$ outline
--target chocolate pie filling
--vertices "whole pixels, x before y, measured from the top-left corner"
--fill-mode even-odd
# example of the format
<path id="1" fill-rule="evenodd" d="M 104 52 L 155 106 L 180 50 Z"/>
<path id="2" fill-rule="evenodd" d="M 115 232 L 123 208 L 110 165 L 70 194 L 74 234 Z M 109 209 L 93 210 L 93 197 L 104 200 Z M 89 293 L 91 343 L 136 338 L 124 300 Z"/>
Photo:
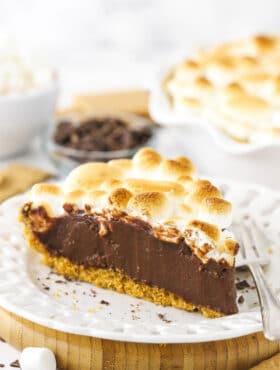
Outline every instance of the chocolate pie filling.
<path id="1" fill-rule="evenodd" d="M 206 263 L 202 262 L 191 250 L 184 240 L 175 243 L 158 239 L 153 235 L 151 227 L 146 223 L 137 219 L 131 219 L 130 223 L 119 218 L 105 221 L 94 215 L 72 213 L 56 218 L 49 218 L 42 208 L 39 208 L 40 218 L 46 217 L 46 230 L 38 230 L 36 226 L 36 210 L 30 210 L 24 213 L 25 219 L 31 211 L 31 223 L 33 232 L 52 256 L 58 257 L 63 256 L 75 264 L 90 267 L 109 269 L 121 272 L 135 281 L 148 285 L 162 288 L 197 306 L 204 306 L 225 314 L 232 314 L 237 312 L 234 278 L 234 268 L 223 262 L 217 262 L 213 259 Z"/>

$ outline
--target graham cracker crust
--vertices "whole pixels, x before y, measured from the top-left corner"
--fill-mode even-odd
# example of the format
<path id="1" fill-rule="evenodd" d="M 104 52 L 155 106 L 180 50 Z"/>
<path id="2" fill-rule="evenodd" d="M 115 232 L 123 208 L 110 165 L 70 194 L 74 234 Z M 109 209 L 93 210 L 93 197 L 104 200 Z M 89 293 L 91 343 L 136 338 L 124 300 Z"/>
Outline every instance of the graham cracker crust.
<path id="1" fill-rule="evenodd" d="M 225 316 L 221 313 L 204 306 L 196 306 L 187 302 L 182 298 L 164 289 L 147 285 L 142 283 L 136 282 L 121 272 L 110 269 L 104 269 L 91 267 L 87 268 L 81 265 L 77 265 L 73 263 L 66 258 L 62 257 L 57 257 L 51 256 L 44 246 L 36 237 L 32 231 L 29 220 L 20 211 L 19 220 L 24 225 L 23 232 L 25 238 L 30 248 L 38 252 L 43 255 L 42 263 L 52 268 L 58 273 L 72 279 L 88 282 L 103 288 L 127 294 L 134 297 L 144 299 L 152 302 L 158 305 L 166 306 L 170 306 L 188 311 L 198 311 L 208 318 L 215 318 Z"/>

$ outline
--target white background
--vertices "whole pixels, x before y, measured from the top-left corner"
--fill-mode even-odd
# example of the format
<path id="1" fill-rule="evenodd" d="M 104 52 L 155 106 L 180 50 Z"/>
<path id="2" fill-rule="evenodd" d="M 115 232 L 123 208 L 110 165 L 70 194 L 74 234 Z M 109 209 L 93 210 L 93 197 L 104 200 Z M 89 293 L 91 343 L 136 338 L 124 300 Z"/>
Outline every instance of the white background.
<path id="1" fill-rule="evenodd" d="M 280 32 L 280 4 L 278 0 L 148 0 L 19 0 L 0 0 L 0 32 L 8 32 L 17 37 L 22 45 L 28 45 L 49 56 L 50 60 L 59 68 L 65 88 L 73 90 L 87 90 L 136 86 L 149 86 L 156 70 L 170 58 L 187 54 L 192 49 L 230 38 L 248 35 L 257 32 Z"/>
<path id="2" fill-rule="evenodd" d="M 53 64 L 58 67 L 63 85 L 63 93 L 132 87 L 149 87 L 158 68 L 176 56 L 181 57 L 195 48 L 239 36 L 245 36 L 257 32 L 280 32 L 280 0 L 196 0 L 192 1 L 184 0 L 41 0 L 0 0 L 0 33 L 8 33 L 17 38 L 22 47 L 35 48 L 48 57 Z M 7 346 L 0 343 L 0 363 L 8 363 L 16 359 L 17 353 L 7 350 Z"/>

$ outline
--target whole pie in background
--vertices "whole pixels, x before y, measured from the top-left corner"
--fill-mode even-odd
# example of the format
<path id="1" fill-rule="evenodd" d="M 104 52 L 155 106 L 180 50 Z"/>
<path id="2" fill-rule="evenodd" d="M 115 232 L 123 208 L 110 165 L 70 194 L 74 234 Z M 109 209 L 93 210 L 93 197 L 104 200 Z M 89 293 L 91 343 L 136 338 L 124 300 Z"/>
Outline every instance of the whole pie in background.
<path id="1" fill-rule="evenodd" d="M 191 57 L 173 67 L 164 82 L 164 90 L 168 96 L 174 111 L 191 116 L 198 116 L 216 125 L 233 138 L 242 142 L 279 142 L 280 138 L 280 38 L 269 36 L 255 36 L 244 40 L 228 42 L 196 53 Z"/>

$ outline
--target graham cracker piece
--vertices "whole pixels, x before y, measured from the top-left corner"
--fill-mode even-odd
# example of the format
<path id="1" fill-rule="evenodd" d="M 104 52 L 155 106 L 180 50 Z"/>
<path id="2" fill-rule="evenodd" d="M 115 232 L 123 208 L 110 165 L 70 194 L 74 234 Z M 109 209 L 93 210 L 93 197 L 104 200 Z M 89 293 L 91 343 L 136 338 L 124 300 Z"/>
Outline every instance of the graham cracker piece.
<path id="1" fill-rule="evenodd" d="M 0 170 L 0 203 L 12 196 L 25 191 L 34 184 L 44 180 L 52 176 L 50 174 L 41 170 L 24 164 L 18 163 L 14 163 L 5 168 Z"/>
<path id="2" fill-rule="evenodd" d="M 251 370 L 255 369 L 256 370 L 279 370 L 280 368 L 280 352 L 272 357 L 262 362 L 258 365 L 252 368 L 251 369 Z"/>
<path id="3" fill-rule="evenodd" d="M 65 110 L 58 113 L 59 116 L 69 113 L 73 111 L 82 113 L 103 112 L 124 112 L 133 113 L 141 115 L 148 117 L 148 101 L 149 95 L 148 91 L 142 90 L 135 90 L 131 91 L 122 91 L 99 94 L 90 93 L 88 94 L 78 95 L 73 98 L 72 105 L 71 107 Z"/>

